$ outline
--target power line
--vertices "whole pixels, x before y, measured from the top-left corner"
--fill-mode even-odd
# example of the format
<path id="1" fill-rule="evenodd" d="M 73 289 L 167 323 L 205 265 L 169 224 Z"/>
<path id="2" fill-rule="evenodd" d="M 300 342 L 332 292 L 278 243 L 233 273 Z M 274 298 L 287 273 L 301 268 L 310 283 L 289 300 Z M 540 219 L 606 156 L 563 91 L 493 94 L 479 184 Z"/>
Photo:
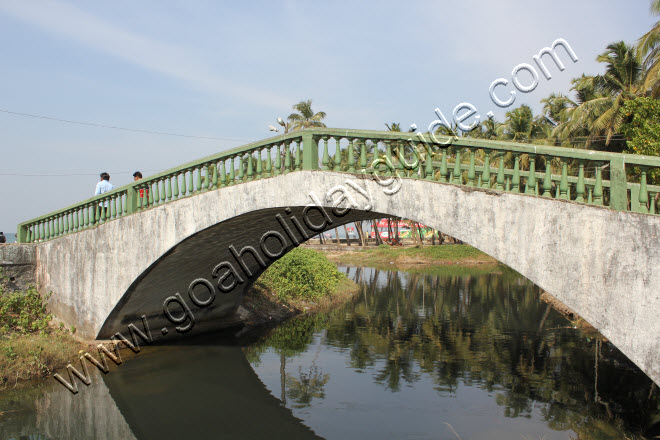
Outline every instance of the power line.
<path id="1" fill-rule="evenodd" d="M 238 142 L 250 142 L 243 139 L 219 138 L 215 137 L 191 135 L 154 131 L 130 128 L 94 123 L 71 120 L 63 119 L 40 115 L 17 112 L 4 109 L 0 109 L 0 112 L 15 115 L 60 122 L 110 129 L 115 129 L 119 130 L 143 133 L 170 136 L 209 140 L 214 140 Z"/>
<path id="2" fill-rule="evenodd" d="M 22 173 L 0 173 L 0 176 L 9 176 L 32 177 L 60 177 L 83 176 L 98 176 L 100 173 L 78 173 L 56 174 L 44 174 Z M 133 174 L 135 171 L 122 171 L 120 172 L 108 172 L 109 174 L 114 175 L 129 174 Z M 164 170 L 144 170 L 144 172 L 159 172 Z"/>

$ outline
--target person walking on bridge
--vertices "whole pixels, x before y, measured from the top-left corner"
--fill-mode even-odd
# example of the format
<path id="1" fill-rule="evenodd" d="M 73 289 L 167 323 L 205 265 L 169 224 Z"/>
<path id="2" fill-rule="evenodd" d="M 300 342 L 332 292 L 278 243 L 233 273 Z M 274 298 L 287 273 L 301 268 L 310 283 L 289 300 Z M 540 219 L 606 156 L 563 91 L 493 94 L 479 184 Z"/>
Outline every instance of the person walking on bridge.
<path id="1" fill-rule="evenodd" d="M 100 195 L 113 190 L 114 186 L 109 182 L 110 178 L 109 174 L 106 172 L 100 174 L 101 179 L 96 186 L 95 195 Z M 107 215 L 108 201 L 107 200 L 99 204 L 99 206 L 103 213 L 105 218 Z"/>
<path id="2" fill-rule="evenodd" d="M 139 198 L 145 200 L 142 202 L 146 205 L 147 198 L 143 199 L 144 197 L 148 197 L 148 189 L 140 189 L 139 192 Z M 143 177 L 142 173 L 140 171 L 136 171 L 133 175 L 135 181 L 141 180 Z"/>
<path id="3" fill-rule="evenodd" d="M 2 244 L 6 243 L 6 236 L 2 233 L 4 232 L 0 232 L 0 244 Z"/>

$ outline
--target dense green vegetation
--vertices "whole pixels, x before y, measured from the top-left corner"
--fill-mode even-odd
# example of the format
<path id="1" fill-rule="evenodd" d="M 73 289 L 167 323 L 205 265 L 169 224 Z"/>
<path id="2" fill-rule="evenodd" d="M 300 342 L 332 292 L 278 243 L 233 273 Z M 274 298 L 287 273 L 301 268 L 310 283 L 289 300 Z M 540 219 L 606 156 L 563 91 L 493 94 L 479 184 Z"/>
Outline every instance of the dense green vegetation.
<path id="1" fill-rule="evenodd" d="M 270 266 L 256 282 L 271 292 L 275 292 L 280 300 L 286 302 L 293 300 L 315 300 L 333 293 L 342 281 L 346 280 L 346 276 L 337 270 L 336 266 L 328 260 L 326 256 L 313 250 L 304 248 L 295 248 Z"/>
<path id="2" fill-rule="evenodd" d="M 44 376 L 63 366 L 75 357 L 82 344 L 73 338 L 72 334 L 61 326 L 57 329 L 50 327 L 52 316 L 46 310 L 46 299 L 42 298 L 34 287 L 30 287 L 24 291 L 13 291 L 8 288 L 8 280 L 0 271 L 0 388 L 12 383 L 39 376 Z"/>

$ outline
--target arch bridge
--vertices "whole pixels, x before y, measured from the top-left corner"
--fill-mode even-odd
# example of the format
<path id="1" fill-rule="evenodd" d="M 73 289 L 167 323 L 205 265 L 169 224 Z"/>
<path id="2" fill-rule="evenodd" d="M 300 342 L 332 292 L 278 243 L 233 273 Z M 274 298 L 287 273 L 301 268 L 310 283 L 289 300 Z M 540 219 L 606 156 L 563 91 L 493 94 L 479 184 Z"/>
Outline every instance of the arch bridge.
<path id="1" fill-rule="evenodd" d="M 18 241 L 36 247 L 36 281 L 41 292 L 53 291 L 49 307 L 65 323 L 75 326 L 85 336 L 104 340 L 132 325 L 142 329 L 146 321 L 155 340 L 205 328 L 238 323 L 242 294 L 272 262 L 308 238 L 351 221 L 395 216 L 416 220 L 468 243 L 516 270 L 575 311 L 609 339 L 656 382 L 660 385 L 660 220 L 656 202 L 660 187 L 647 184 L 648 170 L 660 168 L 660 158 L 466 138 L 451 138 L 421 134 L 321 128 L 292 132 L 196 160 L 23 223 L 18 227 Z"/>

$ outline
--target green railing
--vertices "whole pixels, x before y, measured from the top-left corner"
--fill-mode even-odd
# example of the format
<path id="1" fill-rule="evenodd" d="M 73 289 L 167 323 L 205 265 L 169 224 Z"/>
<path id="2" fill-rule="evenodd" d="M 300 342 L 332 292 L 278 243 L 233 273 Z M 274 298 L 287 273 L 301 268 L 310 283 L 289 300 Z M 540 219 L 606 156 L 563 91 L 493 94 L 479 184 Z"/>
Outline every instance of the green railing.
<path id="1" fill-rule="evenodd" d="M 406 133 L 320 128 L 298 131 L 253 143 L 200 159 L 126 185 L 109 192 L 20 224 L 17 233 L 18 243 L 39 242 L 88 229 L 137 212 L 200 193 L 246 182 L 302 170 L 326 170 L 421 179 L 573 201 L 580 203 L 606 206 L 612 209 L 658 215 L 656 195 L 660 193 L 660 186 L 647 185 L 647 174 L 650 169 L 660 169 L 660 158 L 529 144 Z M 629 175 L 639 182 L 629 182 Z"/>

